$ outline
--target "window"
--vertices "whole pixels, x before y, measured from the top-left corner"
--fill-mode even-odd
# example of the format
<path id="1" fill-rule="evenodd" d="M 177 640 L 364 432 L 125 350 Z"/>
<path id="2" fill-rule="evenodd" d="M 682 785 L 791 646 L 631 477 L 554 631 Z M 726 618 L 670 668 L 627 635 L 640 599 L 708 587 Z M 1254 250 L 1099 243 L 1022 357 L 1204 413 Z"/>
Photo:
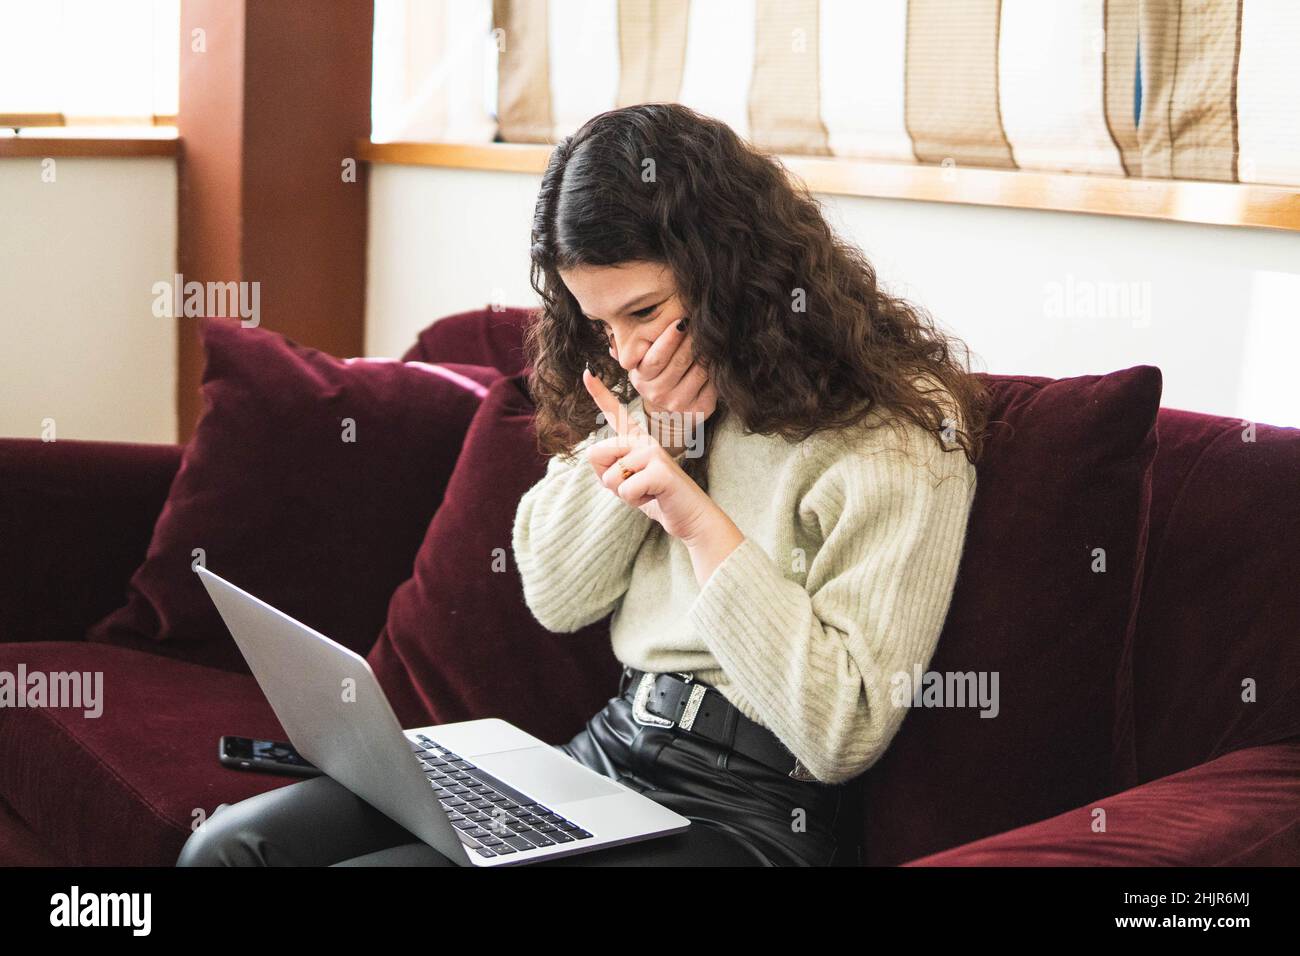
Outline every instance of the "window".
<path id="1" fill-rule="evenodd" d="M 372 140 L 384 142 L 403 140 L 425 141 L 492 142 L 496 132 L 497 39 L 493 32 L 491 0 L 375 0 L 372 102 Z"/>
<path id="2" fill-rule="evenodd" d="M 0 124 L 6 127 L 149 124 L 175 116 L 178 102 L 180 0 L 0 0 L 0 33 L 5 47 L 0 59 Z"/>

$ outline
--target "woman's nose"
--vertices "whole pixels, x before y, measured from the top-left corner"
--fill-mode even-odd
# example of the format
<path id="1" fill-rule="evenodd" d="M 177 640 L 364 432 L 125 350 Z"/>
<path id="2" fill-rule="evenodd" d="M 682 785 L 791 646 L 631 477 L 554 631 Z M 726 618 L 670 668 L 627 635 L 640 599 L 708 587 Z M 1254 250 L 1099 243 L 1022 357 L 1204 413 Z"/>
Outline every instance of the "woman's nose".
<path id="1" fill-rule="evenodd" d="M 620 337 L 615 332 L 611 337 L 611 355 L 627 372 L 635 368 L 640 359 L 640 346 L 634 334 L 629 334 L 625 337 Z"/>

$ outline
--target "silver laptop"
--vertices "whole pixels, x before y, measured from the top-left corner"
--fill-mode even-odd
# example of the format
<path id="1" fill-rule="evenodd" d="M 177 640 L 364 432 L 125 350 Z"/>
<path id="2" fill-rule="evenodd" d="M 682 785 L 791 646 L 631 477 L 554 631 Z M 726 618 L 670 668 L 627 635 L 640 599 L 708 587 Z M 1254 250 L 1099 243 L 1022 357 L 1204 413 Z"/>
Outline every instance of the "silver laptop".
<path id="1" fill-rule="evenodd" d="M 197 571 L 294 747 L 311 763 L 460 866 L 505 866 L 580 853 L 684 831 L 691 822 L 637 792 L 590 769 L 536 737 L 503 720 L 490 718 L 402 730 L 366 659 L 309 628 L 202 567 Z"/>

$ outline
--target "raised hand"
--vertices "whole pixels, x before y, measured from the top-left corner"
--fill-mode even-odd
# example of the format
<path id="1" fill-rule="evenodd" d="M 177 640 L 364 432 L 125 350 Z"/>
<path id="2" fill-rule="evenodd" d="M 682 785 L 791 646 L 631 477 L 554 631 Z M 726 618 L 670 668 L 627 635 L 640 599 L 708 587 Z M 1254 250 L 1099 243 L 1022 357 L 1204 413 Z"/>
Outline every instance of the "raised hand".
<path id="1" fill-rule="evenodd" d="M 670 453 L 629 414 L 627 409 L 596 375 L 584 369 L 582 382 L 616 434 L 592 444 L 587 453 L 589 461 L 602 483 L 631 507 L 636 507 L 661 525 L 668 534 L 688 541 L 701 534 L 710 515 L 716 508 L 711 499 L 673 460 Z"/>
<path id="2" fill-rule="evenodd" d="M 674 455 L 689 445 L 692 429 L 700 429 L 704 420 L 716 410 L 717 393 L 703 368 L 694 361 L 689 335 L 685 327 L 688 320 L 683 319 L 681 323 L 670 324 L 658 337 L 628 376 L 643 401 L 643 407 L 654 430 L 655 437 Z"/>

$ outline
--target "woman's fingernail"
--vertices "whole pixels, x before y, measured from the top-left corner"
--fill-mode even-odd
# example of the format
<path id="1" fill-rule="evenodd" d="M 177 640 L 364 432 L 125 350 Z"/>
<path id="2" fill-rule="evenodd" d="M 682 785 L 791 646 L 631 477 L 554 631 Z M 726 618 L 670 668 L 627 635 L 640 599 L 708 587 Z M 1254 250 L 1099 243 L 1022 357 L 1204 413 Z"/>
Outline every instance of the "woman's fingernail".
<path id="1" fill-rule="evenodd" d="M 689 321 L 689 319 L 684 318 L 678 322 L 676 327 L 678 331 L 685 331 L 686 328 Z"/>

